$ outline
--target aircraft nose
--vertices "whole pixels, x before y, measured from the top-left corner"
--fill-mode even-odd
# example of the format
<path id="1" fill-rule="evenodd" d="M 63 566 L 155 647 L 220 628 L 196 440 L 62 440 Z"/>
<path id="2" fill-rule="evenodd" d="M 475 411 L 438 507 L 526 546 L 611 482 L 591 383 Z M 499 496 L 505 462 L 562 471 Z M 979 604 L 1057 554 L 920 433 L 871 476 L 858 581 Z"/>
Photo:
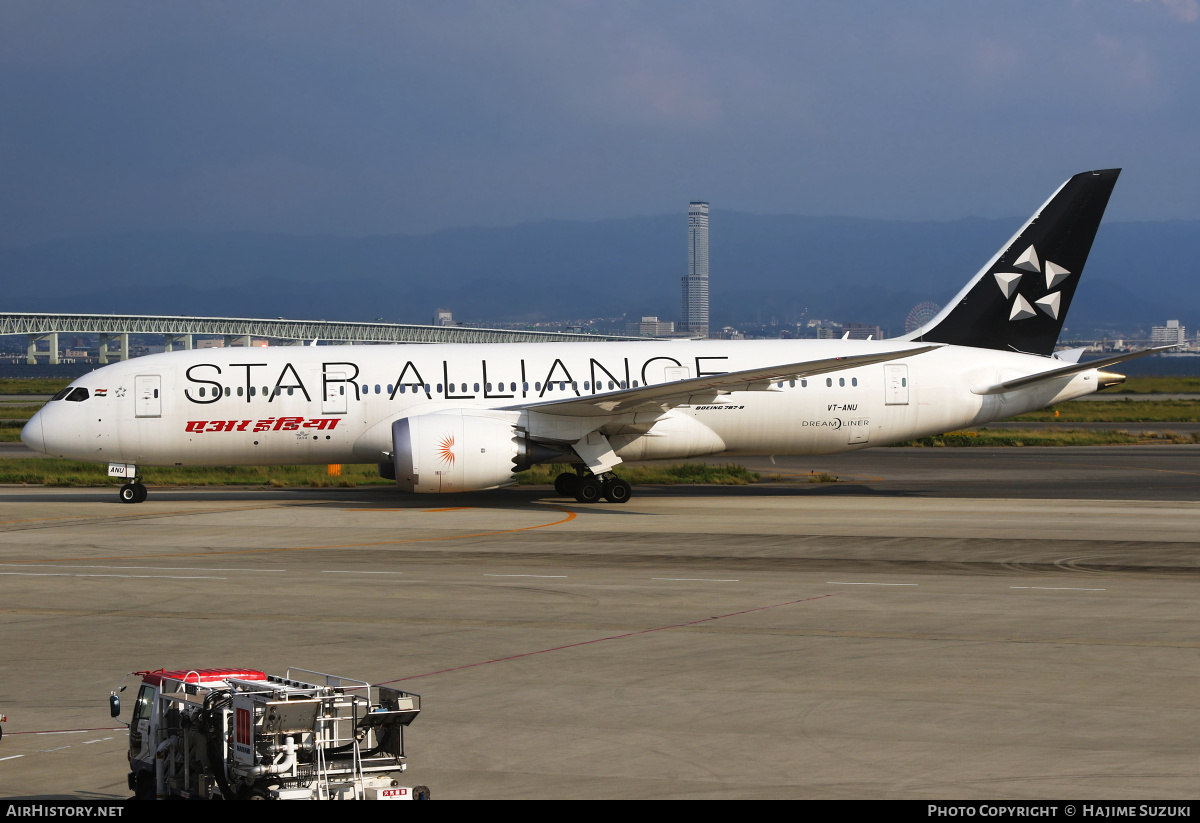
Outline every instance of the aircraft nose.
<path id="1" fill-rule="evenodd" d="M 29 421 L 23 428 L 21 434 L 21 440 L 28 448 L 42 453 L 46 453 L 45 441 L 42 426 L 42 416 L 39 410 Z"/>

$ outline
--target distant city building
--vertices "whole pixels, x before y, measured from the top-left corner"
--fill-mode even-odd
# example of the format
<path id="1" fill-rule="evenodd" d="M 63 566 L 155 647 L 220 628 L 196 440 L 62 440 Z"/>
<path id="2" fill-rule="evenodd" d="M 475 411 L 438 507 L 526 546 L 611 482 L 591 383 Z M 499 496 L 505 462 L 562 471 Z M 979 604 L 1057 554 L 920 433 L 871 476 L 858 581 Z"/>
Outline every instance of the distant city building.
<path id="1" fill-rule="evenodd" d="M 1180 324 L 1179 320 L 1172 319 L 1167 321 L 1165 326 L 1152 326 L 1151 339 L 1151 345 L 1171 345 L 1184 343 L 1186 338 L 1186 327 Z"/>
<path id="2" fill-rule="evenodd" d="M 208 339 L 201 339 L 196 341 L 195 346 L 197 349 L 222 348 L 225 346 L 225 342 L 223 338 L 210 338 Z"/>
<path id="3" fill-rule="evenodd" d="M 438 326 L 453 326 L 454 324 L 451 310 L 443 308 L 438 308 L 435 312 L 433 320 L 433 325 Z"/>
<path id="4" fill-rule="evenodd" d="M 721 339 L 732 340 L 738 340 L 745 339 L 745 335 L 733 327 L 729 326 L 725 326 L 721 331 L 720 336 Z"/>
<path id="5" fill-rule="evenodd" d="M 689 206 L 688 216 L 689 238 L 689 262 L 688 273 L 682 279 L 682 306 L 680 331 L 696 336 L 708 337 L 709 327 L 709 206 L 708 202 L 692 202 Z"/>
<path id="6" fill-rule="evenodd" d="M 818 325 L 816 329 L 818 339 L 835 339 L 840 337 L 842 333 L 840 329 L 834 327 L 829 325 Z"/>
<path id="7" fill-rule="evenodd" d="M 626 333 L 630 335 L 636 335 L 657 337 L 671 335 L 675 333 L 675 325 L 673 321 L 660 321 L 657 316 L 644 316 L 637 322 L 626 323 Z"/>
<path id="8" fill-rule="evenodd" d="M 869 339 L 878 340 L 883 339 L 884 336 L 882 328 L 873 324 L 849 323 L 845 326 L 849 339 L 855 339 L 862 340 Z"/>

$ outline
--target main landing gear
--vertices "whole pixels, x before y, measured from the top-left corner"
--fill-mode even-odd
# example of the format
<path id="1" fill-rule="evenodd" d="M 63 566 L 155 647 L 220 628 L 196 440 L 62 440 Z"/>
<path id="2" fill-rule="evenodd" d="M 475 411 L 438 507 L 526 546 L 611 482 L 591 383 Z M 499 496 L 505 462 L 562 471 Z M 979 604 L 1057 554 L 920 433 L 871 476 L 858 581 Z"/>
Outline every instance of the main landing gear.
<path id="1" fill-rule="evenodd" d="M 582 475 L 565 471 L 556 477 L 554 486 L 557 493 L 564 496 L 572 496 L 582 503 L 596 503 L 602 498 L 612 503 L 626 503 L 632 495 L 632 487 L 628 482 L 611 474 L 600 476 L 589 474 Z"/>
<path id="2" fill-rule="evenodd" d="M 119 491 L 119 498 L 122 503 L 130 504 L 143 502 L 147 499 L 148 493 L 146 488 L 142 483 L 140 478 L 134 478 L 133 482 L 122 485 Z"/>

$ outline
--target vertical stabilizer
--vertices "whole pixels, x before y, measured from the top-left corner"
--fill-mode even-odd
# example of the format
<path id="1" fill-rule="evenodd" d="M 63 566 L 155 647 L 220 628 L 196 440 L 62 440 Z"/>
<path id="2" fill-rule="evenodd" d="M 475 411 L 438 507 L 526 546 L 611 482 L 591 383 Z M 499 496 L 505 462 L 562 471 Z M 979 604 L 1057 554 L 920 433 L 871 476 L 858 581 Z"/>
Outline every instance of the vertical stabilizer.
<path id="1" fill-rule="evenodd" d="M 1050 355 L 1056 343 L 1120 169 L 1083 172 L 1070 178 L 967 285 L 932 321 L 902 339 Z"/>

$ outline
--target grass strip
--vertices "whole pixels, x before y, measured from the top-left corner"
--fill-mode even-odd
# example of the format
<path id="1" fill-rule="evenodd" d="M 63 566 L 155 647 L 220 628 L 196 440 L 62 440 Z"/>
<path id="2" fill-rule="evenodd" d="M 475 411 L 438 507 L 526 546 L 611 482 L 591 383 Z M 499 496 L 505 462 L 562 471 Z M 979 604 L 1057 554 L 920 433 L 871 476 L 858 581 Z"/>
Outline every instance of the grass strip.
<path id="1" fill-rule="evenodd" d="M 981 428 L 977 430 L 952 432 L 893 444 L 893 446 L 926 447 L 1010 447 L 1043 446 L 1057 447 L 1148 444 L 1200 444 L 1200 433 L 1192 434 L 1170 432 L 1144 433 L 1134 434 L 1119 430 L 1099 431 L 1072 429 L 1021 430 Z"/>
<path id="2" fill-rule="evenodd" d="M 1127 398 L 1123 401 L 1106 401 L 1082 400 L 1070 401 L 1010 418 L 1015 421 L 1074 423 L 1079 422 L 1143 423 L 1162 422 L 1200 422 L 1200 401 L 1186 400 L 1135 400 Z"/>
<path id="3" fill-rule="evenodd" d="M 733 462 L 713 467 L 705 463 L 682 463 L 664 466 L 620 465 L 613 470 L 617 476 L 633 484 L 669 485 L 688 484 L 721 485 L 746 485 L 757 482 L 761 479 L 759 474 Z M 538 465 L 516 475 L 518 485 L 552 484 L 556 476 L 564 471 L 570 471 L 569 467 L 561 464 Z"/>
<path id="4" fill-rule="evenodd" d="M 1127 377 L 1126 381 L 1117 388 L 1104 392 L 1121 394 L 1168 393 L 1200 393 L 1200 376 L 1147 375 L 1143 376 Z M 1121 368 L 1117 366 L 1112 368 L 1119 372 Z"/>
<path id="5" fill-rule="evenodd" d="M 325 465 L 215 467 L 148 467 L 143 470 L 145 482 L 152 485 L 214 486 L 239 485 L 278 487 L 352 487 L 370 485 L 392 485 L 394 481 L 380 477 L 375 464 L 344 464 L 340 476 L 329 476 Z M 52 458 L 0 458 L 0 483 L 67 487 L 78 486 L 119 486 L 124 479 L 107 477 L 107 466 Z M 705 464 L 679 464 L 667 466 L 620 466 L 615 473 L 632 483 L 649 484 L 681 484 L 744 485 L 759 481 L 759 475 L 739 465 L 709 466 Z M 517 475 L 517 485 L 550 484 L 564 466 L 536 466 Z"/>
<path id="6" fill-rule="evenodd" d="M 380 477 L 374 464 L 345 464 L 340 476 L 328 476 L 326 465 L 210 467 L 146 467 L 143 480 L 153 485 L 219 486 L 230 485 L 256 485 L 274 487 L 352 487 L 362 485 L 388 485 L 394 482 Z M 21 483 L 54 486 L 118 486 L 125 482 L 122 478 L 108 478 L 106 464 L 92 464 L 52 458 L 0 458 L 0 483 Z"/>
<path id="7" fill-rule="evenodd" d="M 47 378 L 22 379 L 6 378 L 0 380 L 0 395 L 25 394 L 42 394 L 53 395 L 73 382 L 71 379 Z"/>

